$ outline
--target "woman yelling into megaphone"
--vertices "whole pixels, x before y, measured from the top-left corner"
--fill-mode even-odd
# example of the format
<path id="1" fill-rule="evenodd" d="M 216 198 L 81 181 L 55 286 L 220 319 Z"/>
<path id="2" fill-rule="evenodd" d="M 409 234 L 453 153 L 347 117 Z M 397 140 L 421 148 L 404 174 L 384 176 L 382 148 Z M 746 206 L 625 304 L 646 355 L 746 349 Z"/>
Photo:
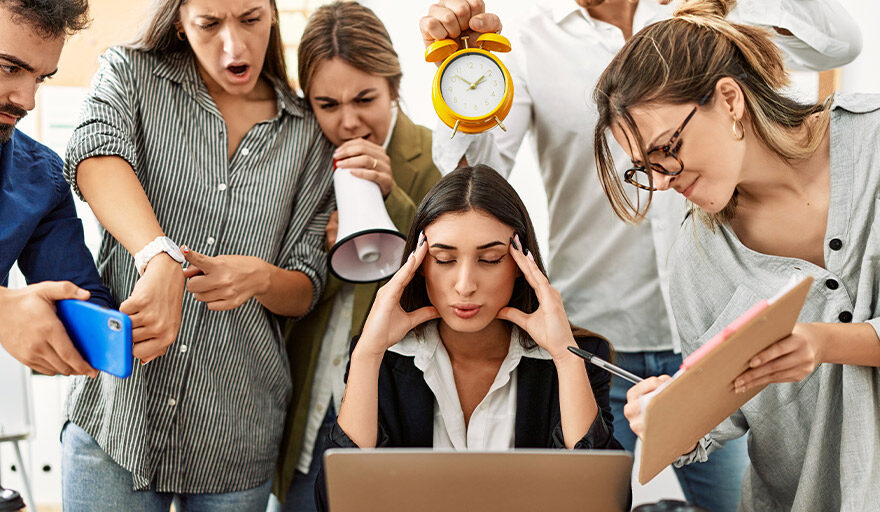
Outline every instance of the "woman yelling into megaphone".
<path id="1" fill-rule="evenodd" d="M 298 56 L 300 86 L 325 136 L 337 147 L 333 156 L 338 168 L 350 169 L 353 175 L 375 182 L 381 190 L 385 209 L 398 230 L 407 233 L 417 205 L 440 176 L 432 161 L 430 130 L 414 124 L 399 108 L 397 102 L 402 74 L 398 58 L 384 25 L 371 10 L 355 2 L 337 2 L 319 7 L 309 19 L 300 43 Z M 328 275 L 328 285 L 315 310 L 305 318 L 289 325 L 286 335 L 294 386 L 275 484 L 275 493 L 284 503 L 284 510 L 314 510 L 314 483 L 321 456 L 326 446 L 327 432 L 334 422 L 342 396 L 349 343 L 352 336 L 359 334 L 380 283 L 352 285 Z M 327 248 L 337 240 L 335 213 L 327 229 Z"/>

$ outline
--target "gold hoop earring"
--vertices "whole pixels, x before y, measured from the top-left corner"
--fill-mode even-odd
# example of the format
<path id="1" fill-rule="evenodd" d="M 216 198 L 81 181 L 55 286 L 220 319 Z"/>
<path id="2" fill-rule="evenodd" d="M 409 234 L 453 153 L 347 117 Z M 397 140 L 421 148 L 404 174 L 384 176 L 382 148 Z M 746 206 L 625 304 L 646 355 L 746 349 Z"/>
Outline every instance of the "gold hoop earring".
<path id="1" fill-rule="evenodd" d="M 183 31 L 177 31 L 176 34 L 177 39 L 181 41 L 185 41 L 186 39 L 185 35 Z"/>
<path id="2" fill-rule="evenodd" d="M 739 141 L 744 138 L 744 126 L 740 120 L 734 120 L 732 129 L 734 136 L 735 140 Z M 737 125 L 739 128 L 739 132 L 737 132 Z"/>

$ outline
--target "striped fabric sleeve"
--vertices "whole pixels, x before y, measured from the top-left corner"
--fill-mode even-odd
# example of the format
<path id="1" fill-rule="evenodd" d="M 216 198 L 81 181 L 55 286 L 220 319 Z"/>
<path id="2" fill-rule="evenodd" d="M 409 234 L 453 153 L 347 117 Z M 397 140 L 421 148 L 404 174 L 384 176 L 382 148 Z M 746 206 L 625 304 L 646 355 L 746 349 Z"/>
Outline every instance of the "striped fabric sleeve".
<path id="1" fill-rule="evenodd" d="M 322 295 L 325 284 L 328 263 L 325 247 L 325 229 L 331 213 L 336 209 L 332 185 L 332 180 L 327 180 L 327 173 L 332 172 L 332 146 L 321 134 L 320 130 L 316 130 L 316 135 L 308 150 L 301 181 L 298 186 L 296 202 L 297 206 L 283 244 L 287 256 L 281 268 L 304 273 L 312 281 L 313 291 L 309 312 L 313 309 Z M 308 211 L 304 211 L 302 205 L 308 205 Z M 306 220 L 302 222 L 304 215 Z"/>
<path id="2" fill-rule="evenodd" d="M 100 67 L 92 82 L 90 93 L 83 105 L 79 121 L 68 143 L 64 169 L 65 178 L 79 198 L 85 200 L 77 185 L 77 167 L 83 160 L 98 156 L 118 156 L 127 161 L 138 175 L 139 168 L 134 140 L 134 81 L 129 57 L 123 48 L 113 47 L 100 57 Z"/>

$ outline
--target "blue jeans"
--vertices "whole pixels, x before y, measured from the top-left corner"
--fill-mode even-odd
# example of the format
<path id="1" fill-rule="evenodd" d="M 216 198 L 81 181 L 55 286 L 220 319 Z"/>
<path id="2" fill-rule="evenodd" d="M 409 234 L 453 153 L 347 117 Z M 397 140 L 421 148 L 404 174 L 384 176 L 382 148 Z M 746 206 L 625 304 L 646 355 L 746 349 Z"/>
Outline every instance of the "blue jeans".
<path id="1" fill-rule="evenodd" d="M 264 512 L 271 489 L 272 479 L 258 487 L 238 492 L 207 494 L 180 494 L 132 490 L 132 474 L 111 459 L 88 433 L 72 422 L 67 422 L 62 431 L 63 452 L 62 459 L 62 502 L 64 512 L 93 512 L 116 511 L 137 512 L 169 512 L 172 502 L 178 512 Z"/>
<path id="2" fill-rule="evenodd" d="M 284 512 L 311 512 L 316 511 L 315 496 L 315 482 L 321 466 L 324 452 L 330 447 L 329 435 L 332 428 L 336 421 L 336 413 L 332 400 L 328 406 L 327 411 L 317 434 L 311 464 L 307 475 L 297 471 L 294 476 L 283 506 L 280 510 Z"/>
<path id="3" fill-rule="evenodd" d="M 723 449 L 712 453 L 706 462 L 691 464 L 674 470 L 688 502 L 714 512 L 736 512 L 740 500 L 742 479 L 748 463 L 746 438 L 740 438 L 726 443 Z M 672 375 L 678 370 L 682 360 L 681 355 L 670 351 L 651 351 L 647 352 L 615 352 L 615 363 L 625 369 L 641 377 L 657 376 L 665 374 Z M 614 436 L 628 451 L 635 451 L 636 435 L 630 430 L 628 421 L 623 414 L 623 408 L 626 403 L 626 394 L 632 384 L 622 379 L 613 378 L 610 396 L 612 411 L 614 415 Z"/>

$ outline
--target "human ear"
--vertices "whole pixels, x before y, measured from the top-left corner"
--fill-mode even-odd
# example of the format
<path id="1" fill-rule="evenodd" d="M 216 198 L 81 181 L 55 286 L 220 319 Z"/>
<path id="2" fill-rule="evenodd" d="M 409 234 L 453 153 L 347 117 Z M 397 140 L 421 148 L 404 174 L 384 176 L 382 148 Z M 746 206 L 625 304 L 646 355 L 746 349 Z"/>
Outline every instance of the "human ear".
<path id="1" fill-rule="evenodd" d="M 738 82 L 731 77 L 724 77 L 719 79 L 715 86 L 716 105 L 729 117 L 735 121 L 742 120 L 745 112 L 745 99 L 743 91 Z"/>

